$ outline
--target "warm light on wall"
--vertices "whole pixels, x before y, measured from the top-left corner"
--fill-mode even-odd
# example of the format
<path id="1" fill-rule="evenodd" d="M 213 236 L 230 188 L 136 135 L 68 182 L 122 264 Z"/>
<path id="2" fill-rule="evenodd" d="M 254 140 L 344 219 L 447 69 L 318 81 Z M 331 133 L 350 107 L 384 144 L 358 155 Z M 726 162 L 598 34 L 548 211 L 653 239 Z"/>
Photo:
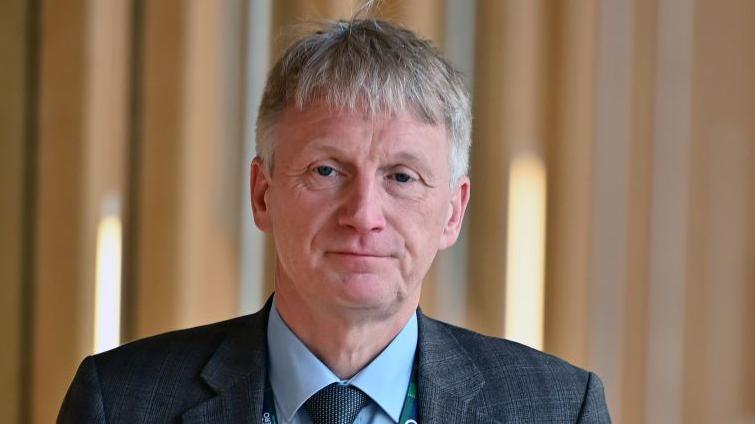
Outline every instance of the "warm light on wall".
<path id="1" fill-rule="evenodd" d="M 120 344 L 121 269 L 121 249 L 122 235 L 121 220 L 117 213 L 111 212 L 104 214 L 99 223 L 97 231 L 96 270 L 95 303 L 94 332 L 94 352 L 98 353 L 116 347 Z"/>
<path id="2" fill-rule="evenodd" d="M 533 154 L 526 153 L 514 156 L 510 170 L 508 208 L 508 223 L 505 325 L 505 337 L 537 349 L 543 349 L 544 297 L 545 228 L 546 186 L 546 172 L 542 158 Z"/>

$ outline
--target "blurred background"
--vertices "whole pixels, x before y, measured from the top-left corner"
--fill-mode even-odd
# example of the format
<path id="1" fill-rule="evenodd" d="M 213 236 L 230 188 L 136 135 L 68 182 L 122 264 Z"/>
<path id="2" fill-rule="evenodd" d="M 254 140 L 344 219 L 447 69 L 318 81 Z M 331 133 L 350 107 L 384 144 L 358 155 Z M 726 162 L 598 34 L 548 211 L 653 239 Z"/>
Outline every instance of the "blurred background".
<path id="1" fill-rule="evenodd" d="M 612 416 L 617 423 L 755 423 L 755 107 L 755 2 L 750 0 L 395 0 L 383 2 L 378 14 L 404 24 L 433 41 L 466 74 L 474 105 L 471 206 L 462 237 L 455 247 L 439 255 L 426 281 L 421 305 L 427 314 L 489 334 L 515 339 L 597 372 L 603 379 Z M 3 0 L 0 7 L 0 338 L 0 423 L 51 423 L 82 357 L 134 339 L 177 328 L 197 325 L 256 311 L 271 292 L 272 246 L 251 222 L 247 185 L 256 110 L 267 69 L 286 43 L 285 26 L 306 19 L 349 17 L 356 6 L 354 0 Z"/>

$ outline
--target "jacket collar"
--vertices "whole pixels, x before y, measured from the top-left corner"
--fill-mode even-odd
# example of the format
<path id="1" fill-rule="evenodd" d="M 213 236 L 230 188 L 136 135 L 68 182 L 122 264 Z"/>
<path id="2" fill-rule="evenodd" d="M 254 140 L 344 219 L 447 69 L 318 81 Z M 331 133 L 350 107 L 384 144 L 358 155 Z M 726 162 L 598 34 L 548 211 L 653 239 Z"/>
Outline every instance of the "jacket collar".
<path id="1" fill-rule="evenodd" d="M 182 417 L 184 423 L 233 423 L 240 422 L 257 423 L 262 416 L 263 399 L 267 374 L 267 358 L 266 335 L 267 323 L 272 296 L 262 309 L 256 313 L 243 318 L 242 324 L 229 333 L 206 364 L 200 375 L 204 382 L 216 392 L 216 396 L 199 404 L 184 413 Z"/>
<path id="2" fill-rule="evenodd" d="M 266 330 L 272 297 L 260 311 L 244 318 L 243 324 L 227 335 L 201 372 L 201 378 L 216 392 L 216 396 L 197 405 L 183 414 L 183 423 L 261 422 L 267 363 Z M 485 406 L 477 396 L 484 384 L 483 376 L 465 350 L 445 325 L 426 317 L 418 310 L 419 335 L 417 352 L 418 358 L 418 397 L 420 412 L 420 422 L 444 422 L 489 423 L 495 422 L 485 415 Z"/>

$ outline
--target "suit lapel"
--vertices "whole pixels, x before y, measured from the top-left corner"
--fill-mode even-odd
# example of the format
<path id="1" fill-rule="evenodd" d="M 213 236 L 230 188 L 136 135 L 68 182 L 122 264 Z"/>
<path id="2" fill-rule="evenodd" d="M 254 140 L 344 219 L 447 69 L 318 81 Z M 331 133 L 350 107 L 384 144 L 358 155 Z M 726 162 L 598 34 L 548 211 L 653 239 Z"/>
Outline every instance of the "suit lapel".
<path id="1" fill-rule="evenodd" d="M 444 422 L 485 423 L 497 422 L 486 415 L 484 402 L 476 398 L 485 382 L 482 374 L 463 348 L 444 325 L 425 316 L 418 311 L 419 325 L 418 358 L 418 397 L 420 413 L 420 422 L 429 423 Z"/>
<path id="2" fill-rule="evenodd" d="M 227 336 L 207 363 L 201 373 L 201 377 L 218 395 L 197 405 L 183 414 L 183 422 L 188 424 L 211 423 L 235 423 L 239 422 L 254 423 L 261 420 L 263 399 L 266 379 L 267 349 L 266 335 L 267 323 L 271 303 L 269 299 L 264 308 L 258 312 L 248 317 L 246 323 Z"/>
<path id="3" fill-rule="evenodd" d="M 249 316 L 245 324 L 227 336 L 205 366 L 201 374 L 202 379 L 218 394 L 182 414 L 183 422 L 188 424 L 231 423 L 242 422 L 255 423 L 261 420 L 266 377 L 267 355 L 266 330 L 271 300 L 257 313 Z M 458 422 L 483 424 L 496 422 L 485 414 L 485 404 L 476 397 L 485 383 L 482 374 L 446 327 L 418 312 L 419 331 L 418 352 L 418 394 L 420 422 Z"/>

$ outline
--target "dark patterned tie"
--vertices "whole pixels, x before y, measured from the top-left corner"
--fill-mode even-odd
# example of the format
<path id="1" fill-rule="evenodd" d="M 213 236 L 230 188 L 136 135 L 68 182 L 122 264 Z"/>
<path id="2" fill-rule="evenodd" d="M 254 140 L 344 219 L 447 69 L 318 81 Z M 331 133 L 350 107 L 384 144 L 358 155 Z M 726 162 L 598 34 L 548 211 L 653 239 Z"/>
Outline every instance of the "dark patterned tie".
<path id="1" fill-rule="evenodd" d="M 352 424 L 358 415 L 361 409 L 369 403 L 369 398 L 364 392 L 350 385 L 342 385 L 338 383 L 333 383 L 317 392 L 308 399 L 304 405 L 312 420 L 313 424 Z"/>

